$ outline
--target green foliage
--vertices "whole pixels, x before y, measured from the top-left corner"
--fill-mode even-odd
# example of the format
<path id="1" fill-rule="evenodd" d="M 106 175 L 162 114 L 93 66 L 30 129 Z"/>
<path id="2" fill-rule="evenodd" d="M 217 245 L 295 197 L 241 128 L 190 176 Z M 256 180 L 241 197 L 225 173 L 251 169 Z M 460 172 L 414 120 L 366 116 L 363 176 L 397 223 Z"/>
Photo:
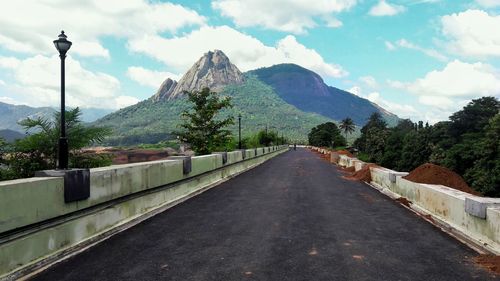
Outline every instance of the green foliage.
<path id="1" fill-rule="evenodd" d="M 353 145 L 361 151 L 367 154 L 368 159 L 372 162 L 376 162 L 382 160 L 384 150 L 388 135 L 387 123 L 383 120 L 381 115 L 377 112 L 372 113 L 367 123 L 362 127 L 361 132 L 361 136 L 357 139 L 355 141 Z"/>
<path id="2" fill-rule="evenodd" d="M 463 135 L 466 133 L 473 133 L 482 132 L 489 121 L 492 118 L 500 111 L 500 102 L 494 97 L 483 97 L 478 99 L 473 100 L 461 110 L 450 116 L 451 123 L 449 129 L 450 135 L 458 140 Z"/>
<path id="3" fill-rule="evenodd" d="M 95 154 L 75 153 L 71 153 L 70 156 L 71 162 L 73 166 L 73 167 L 84 168 L 90 168 L 107 166 L 112 165 L 112 156 L 109 154 Z"/>
<path id="4" fill-rule="evenodd" d="M 310 133 L 308 135 L 308 140 L 310 145 L 322 147 L 326 147 L 345 146 L 346 144 L 346 139 L 342 136 L 340 131 L 336 124 L 332 122 L 328 122 L 319 125 L 311 129 Z"/>
<path id="5" fill-rule="evenodd" d="M 478 141 L 477 140 L 475 149 L 473 150 L 475 158 L 473 161 L 473 166 L 465 171 L 465 179 L 470 183 L 472 187 L 488 196 L 495 196 L 500 197 L 500 114 L 497 113 L 495 117 L 491 118 L 490 122 L 485 128 L 485 136 Z"/>
<path id="6" fill-rule="evenodd" d="M 137 148 L 144 149 L 158 149 L 171 148 L 177 150 L 180 148 L 180 144 L 179 141 L 160 141 L 160 142 L 153 144 L 140 144 L 136 146 Z"/>
<path id="7" fill-rule="evenodd" d="M 349 117 L 342 120 L 339 126 L 340 129 L 344 132 L 346 140 L 347 140 L 347 136 L 348 132 L 350 134 L 354 132 L 355 130 L 355 126 L 354 121 L 350 118 Z"/>
<path id="8" fill-rule="evenodd" d="M 193 105 L 192 110 L 185 110 L 182 114 L 186 121 L 179 126 L 186 129 L 178 134 L 182 140 L 190 144 L 192 149 L 199 155 L 210 154 L 215 148 L 224 147 L 231 139 L 231 132 L 225 128 L 230 125 L 234 124 L 233 117 L 229 117 L 222 119 L 218 119 L 217 116 L 222 109 L 231 107 L 231 101 L 229 97 L 220 98 L 218 94 L 214 92 L 210 92 L 210 88 L 205 88 L 200 91 L 196 91 L 188 93 L 188 99 Z"/>
<path id="9" fill-rule="evenodd" d="M 26 130 L 36 131 L 36 133 L 30 135 L 23 139 L 17 140 L 12 146 L 8 155 L 3 157 L 5 163 L 8 167 L 9 173 L 13 178 L 32 177 L 37 170 L 51 169 L 56 168 L 57 150 L 60 128 L 60 115 L 56 112 L 52 121 L 41 117 L 35 119 L 29 118 L 19 122 Z M 86 127 L 81 123 L 80 118 L 81 113 L 79 107 L 65 112 L 66 124 L 66 129 L 70 153 L 70 167 L 93 167 L 111 164 L 109 159 L 104 159 L 100 156 L 92 159 L 93 156 L 82 156 L 79 150 L 84 147 L 102 141 L 110 132 L 107 128 Z"/>
<path id="10" fill-rule="evenodd" d="M 383 123 L 374 116 L 361 131 L 363 135 L 354 142 L 356 146 L 360 151 L 358 158 L 362 157 L 368 161 L 374 161 L 385 167 L 402 171 L 410 171 L 424 163 L 429 162 L 444 166 L 463 176 L 467 183 L 476 190 L 487 196 L 500 196 L 500 102 L 491 96 L 473 100 L 461 110 L 450 116 L 450 121 L 440 122 L 430 126 L 422 122 L 414 123 L 409 120 L 402 120 L 399 125 L 391 129 L 383 129 Z"/>

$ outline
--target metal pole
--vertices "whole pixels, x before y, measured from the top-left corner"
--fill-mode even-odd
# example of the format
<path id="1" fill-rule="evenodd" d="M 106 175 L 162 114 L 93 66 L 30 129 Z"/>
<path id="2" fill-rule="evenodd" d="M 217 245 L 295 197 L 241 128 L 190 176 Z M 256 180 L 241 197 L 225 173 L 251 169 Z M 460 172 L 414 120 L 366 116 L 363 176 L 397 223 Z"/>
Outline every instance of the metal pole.
<path id="1" fill-rule="evenodd" d="M 238 116 L 239 132 L 239 141 L 238 143 L 239 149 L 242 149 L 241 136 L 241 115 Z"/>
<path id="2" fill-rule="evenodd" d="M 65 60 L 66 54 L 60 54 L 61 64 L 61 122 L 60 127 L 59 150 L 58 169 L 68 169 L 68 141 L 66 137 L 65 113 Z"/>

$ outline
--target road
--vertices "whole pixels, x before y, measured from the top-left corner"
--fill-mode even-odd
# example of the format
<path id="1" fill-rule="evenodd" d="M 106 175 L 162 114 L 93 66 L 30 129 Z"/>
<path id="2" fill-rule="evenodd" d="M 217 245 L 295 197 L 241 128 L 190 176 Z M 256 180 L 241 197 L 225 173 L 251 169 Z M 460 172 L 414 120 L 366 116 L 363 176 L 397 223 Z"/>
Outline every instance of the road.
<path id="1" fill-rule="evenodd" d="M 130 228 L 75 256 L 52 267 L 36 276 L 35 280 L 264 280 L 494 280 L 492 275 L 472 263 L 475 252 L 364 183 L 345 180 L 341 171 L 309 150 L 299 149 L 281 155 L 202 194 Z"/>

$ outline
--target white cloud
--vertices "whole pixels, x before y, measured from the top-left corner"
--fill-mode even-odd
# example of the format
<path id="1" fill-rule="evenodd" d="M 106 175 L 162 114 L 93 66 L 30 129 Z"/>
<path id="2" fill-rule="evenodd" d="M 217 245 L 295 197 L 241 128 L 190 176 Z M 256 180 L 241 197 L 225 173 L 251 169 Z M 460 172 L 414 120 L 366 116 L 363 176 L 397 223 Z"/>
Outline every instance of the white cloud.
<path id="1" fill-rule="evenodd" d="M 303 33 L 308 29 L 312 28 L 318 25 L 318 21 L 325 22 L 328 27 L 337 27 L 341 26 L 341 22 L 333 17 L 333 14 L 347 10 L 356 5 L 357 0 L 317 0 L 312 3 L 310 0 L 275 0 L 271 1 L 267 0 L 214 0 L 212 3 L 212 8 L 219 11 L 222 15 L 233 20 L 237 26 L 242 27 L 258 26 L 269 29 L 295 33 Z"/>
<path id="2" fill-rule="evenodd" d="M 389 41 L 385 41 L 385 45 L 388 50 L 392 51 L 396 49 L 396 46 L 390 42 Z"/>
<path id="3" fill-rule="evenodd" d="M 395 88 L 406 90 L 418 96 L 419 103 L 451 112 L 458 110 L 467 100 L 484 96 L 500 96 L 500 76 L 498 71 L 488 64 L 480 63 L 465 63 L 458 60 L 454 60 L 446 65 L 443 70 L 435 70 L 428 73 L 423 77 L 409 83 L 405 83 L 397 81 L 391 81 L 387 84 Z"/>
<path id="4" fill-rule="evenodd" d="M 128 68 L 127 72 L 127 76 L 141 85 L 150 87 L 155 89 L 159 88 L 161 84 L 165 79 L 169 78 L 178 81 L 181 75 L 174 74 L 169 72 L 164 72 L 151 70 L 136 66 L 133 66 Z"/>
<path id="5" fill-rule="evenodd" d="M 342 77 L 348 74 L 340 65 L 325 62 L 319 53 L 299 43 L 294 36 L 289 35 L 278 41 L 276 46 L 267 46 L 257 39 L 227 26 L 212 27 L 205 26 L 181 37 L 166 38 L 146 35 L 142 37 L 131 40 L 128 47 L 133 51 L 144 53 L 162 62 L 180 72 L 184 72 L 207 51 L 215 49 L 222 50 L 240 70 L 245 71 L 261 67 L 269 66 L 280 63 L 295 63 L 329 77 Z"/>
<path id="6" fill-rule="evenodd" d="M 411 118 L 416 120 L 421 117 L 419 112 L 414 107 L 410 105 L 397 103 L 395 102 L 389 101 L 383 98 L 379 92 L 371 92 L 367 95 L 363 94 L 363 89 L 359 86 L 354 86 L 347 91 L 358 96 L 366 99 L 378 105 L 384 109 L 388 111 L 397 115 L 401 118 Z"/>
<path id="7" fill-rule="evenodd" d="M 500 16 L 490 15 L 487 12 L 479 10 L 469 10 L 456 14 L 446 15 L 441 18 L 442 32 L 449 40 L 447 46 L 451 52 L 467 57 L 477 57 L 500 56 L 500 33 L 495 31 L 500 30 Z"/>
<path id="8" fill-rule="evenodd" d="M 364 77 L 360 77 L 359 80 L 369 87 L 373 89 L 378 88 L 378 83 L 374 77 L 370 76 L 362 76 Z"/>
<path id="9" fill-rule="evenodd" d="M 407 9 L 403 6 L 394 4 L 390 4 L 390 3 L 384 0 L 380 0 L 377 4 L 372 7 L 368 13 L 369 15 L 374 16 L 393 16 L 403 12 Z"/>
<path id="10" fill-rule="evenodd" d="M 362 92 L 361 87 L 357 86 L 353 86 L 353 87 L 347 90 L 349 92 L 357 96 L 362 97 Z"/>
<path id="11" fill-rule="evenodd" d="M 94 0 L 67 1 L 57 0 L 24 0 L 22 1 L 5 1 L 0 11 L 0 46 L 12 51 L 23 53 L 49 55 L 56 52 L 52 42 L 57 36 L 62 28 L 66 30 L 69 40 L 74 42 L 70 53 L 87 56 L 109 57 L 109 51 L 98 41 L 101 36 L 111 36 L 131 38 L 148 34 L 155 34 L 163 32 L 174 32 L 180 28 L 190 25 L 203 25 L 206 19 L 194 11 L 172 3 L 165 3 L 151 2 L 144 0 L 131 0 L 127 1 L 115 0 L 108 0 L 104 1 Z"/>
<path id="12" fill-rule="evenodd" d="M 408 41 L 405 39 L 401 39 L 396 42 L 396 46 L 403 48 L 414 50 L 421 52 L 428 56 L 444 62 L 448 61 L 448 58 L 444 55 L 434 49 L 426 48 L 424 48 Z"/>
<path id="13" fill-rule="evenodd" d="M 25 103 L 32 106 L 57 106 L 60 102 L 60 70 L 59 65 L 60 61 L 59 57 L 55 55 L 48 57 L 39 55 L 22 60 L 6 57 L 0 57 L 0 67 L 12 73 L 16 82 L 7 86 L 21 98 L 16 102 L 21 103 Z M 107 74 L 98 72 L 92 72 L 83 68 L 80 63 L 70 56 L 66 60 L 66 93 L 67 105 L 73 107 L 78 106 L 82 107 L 111 108 L 115 109 L 138 102 L 138 98 L 119 96 L 120 83 L 116 78 Z"/>
<path id="14" fill-rule="evenodd" d="M 388 111 L 397 115 L 401 118 L 417 118 L 418 120 L 419 113 L 413 106 L 405 104 L 401 104 L 389 101 L 381 97 L 380 92 L 371 92 L 366 98 L 372 102 L 377 104 Z"/>
<path id="15" fill-rule="evenodd" d="M 21 105 L 25 103 L 21 103 L 10 97 L 4 96 L 0 96 L 0 102 L 16 105 Z"/>
<path id="16" fill-rule="evenodd" d="M 476 4 L 477 3 L 482 6 L 487 8 L 491 8 L 498 7 L 500 6 L 500 1 L 496 0 L 476 0 Z"/>

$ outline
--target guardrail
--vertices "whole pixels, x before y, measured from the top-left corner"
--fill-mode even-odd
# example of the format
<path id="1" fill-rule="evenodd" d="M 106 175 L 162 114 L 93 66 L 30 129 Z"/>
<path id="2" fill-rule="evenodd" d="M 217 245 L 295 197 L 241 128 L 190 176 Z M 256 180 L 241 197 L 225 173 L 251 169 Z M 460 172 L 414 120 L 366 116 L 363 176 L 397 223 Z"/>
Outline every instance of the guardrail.
<path id="1" fill-rule="evenodd" d="M 238 174 L 254 167 L 281 153 L 288 151 L 288 146 L 275 146 L 266 148 L 249 149 L 208 155 L 120 165 L 90 169 L 90 197 L 84 200 L 66 203 L 64 199 L 64 179 L 60 177 L 43 178 L 39 177 L 0 182 L 0 280 L 17 278 L 57 260 L 69 254 L 109 236 L 194 196 Z"/>
<path id="2" fill-rule="evenodd" d="M 395 199 L 403 197 L 411 202 L 408 207 L 425 216 L 430 216 L 434 223 L 457 238 L 479 251 L 500 255 L 500 198 L 489 198 L 472 195 L 443 185 L 422 184 L 403 179 L 409 173 L 396 171 L 381 167 L 370 167 L 371 185 L 378 189 L 383 193 Z M 368 164 L 356 158 L 342 155 L 324 148 L 309 147 L 314 150 L 324 154 L 330 154 L 330 162 L 346 168 L 354 167 L 357 172 Z"/>

